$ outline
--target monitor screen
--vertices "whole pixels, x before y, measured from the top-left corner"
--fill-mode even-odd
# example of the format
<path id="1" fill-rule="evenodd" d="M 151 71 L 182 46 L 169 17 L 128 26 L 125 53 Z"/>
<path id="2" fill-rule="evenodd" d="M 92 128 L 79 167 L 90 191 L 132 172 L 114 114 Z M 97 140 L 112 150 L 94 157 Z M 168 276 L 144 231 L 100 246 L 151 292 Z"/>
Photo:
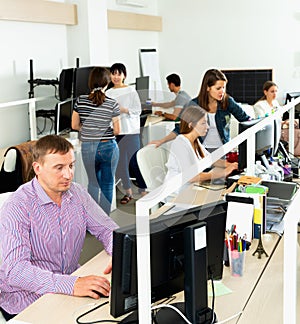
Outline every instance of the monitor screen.
<path id="1" fill-rule="evenodd" d="M 60 74 L 59 79 L 59 100 L 62 101 L 72 97 L 73 78 L 74 70 L 73 68 L 69 68 L 67 69 L 63 69 Z"/>
<path id="2" fill-rule="evenodd" d="M 144 76 L 142 77 L 137 77 L 136 80 L 136 90 L 138 93 L 140 100 L 142 104 L 145 104 L 147 100 L 149 97 L 149 76 Z"/>
<path id="3" fill-rule="evenodd" d="M 56 106 L 55 123 L 55 127 L 56 133 L 57 135 L 65 133 L 68 133 L 71 129 L 71 123 L 74 100 L 70 99 L 65 101 L 59 102 Z"/>
<path id="4" fill-rule="evenodd" d="M 89 94 L 90 92 L 89 86 L 88 85 L 89 77 L 90 73 L 94 67 L 95 66 L 89 66 L 87 67 L 80 67 L 75 69 L 74 72 L 74 76 L 73 93 L 73 97 L 77 97 L 84 94 Z"/>
<path id="5" fill-rule="evenodd" d="M 151 275 L 151 299 L 153 303 L 164 298 L 168 298 L 174 294 L 184 290 L 184 230 L 189 226 L 202 222 L 206 222 L 207 264 L 207 271 L 199 272 L 199 276 L 206 281 L 209 277 L 215 279 L 221 279 L 223 272 L 223 263 L 224 241 L 226 223 L 227 205 L 226 201 L 219 201 L 214 203 L 196 207 L 168 215 L 163 215 L 150 221 L 150 241 Z M 137 309 L 138 305 L 137 270 L 136 231 L 135 224 L 115 230 L 113 235 L 113 248 L 111 294 L 110 307 L 111 305 L 111 313 L 114 317 L 118 317 L 129 312 Z"/>
<path id="6" fill-rule="evenodd" d="M 280 137 L 278 137 L 278 131 L 281 129 L 277 130 L 278 126 L 278 120 L 273 120 L 263 128 L 256 133 L 255 140 L 255 149 L 256 157 L 258 158 L 263 155 L 273 155 L 274 151 L 275 146 L 277 150 Z M 238 146 L 238 150 L 239 156 L 238 154 L 239 169 L 242 170 L 247 167 L 247 145 L 246 140 Z M 239 123 L 239 134 L 243 132 L 254 125 L 255 125 L 264 119 L 255 119 Z M 276 140 L 276 145 L 274 144 Z"/>

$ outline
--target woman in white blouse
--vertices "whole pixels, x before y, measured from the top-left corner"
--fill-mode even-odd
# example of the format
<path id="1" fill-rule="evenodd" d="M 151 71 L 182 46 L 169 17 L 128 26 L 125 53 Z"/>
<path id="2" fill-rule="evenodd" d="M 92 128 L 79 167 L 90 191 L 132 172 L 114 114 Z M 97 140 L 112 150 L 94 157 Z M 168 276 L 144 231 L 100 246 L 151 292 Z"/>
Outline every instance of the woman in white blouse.
<path id="1" fill-rule="evenodd" d="M 180 135 L 178 135 L 171 145 L 169 158 L 167 164 L 168 171 L 166 176 L 166 180 L 170 179 L 179 174 L 182 174 L 182 185 L 187 181 L 192 182 L 202 182 L 220 178 L 225 178 L 234 170 L 238 169 L 238 163 L 230 163 L 224 160 L 219 160 L 214 163 L 213 168 L 206 172 L 200 172 L 191 179 L 187 179 L 188 172 L 193 168 L 197 167 L 202 158 L 210 154 L 199 141 L 199 136 L 205 136 L 209 128 L 207 121 L 207 112 L 202 108 L 195 106 L 188 106 L 182 114 L 180 125 Z"/>
<path id="2" fill-rule="evenodd" d="M 137 92 L 134 88 L 124 84 L 127 74 L 125 65 L 121 63 L 116 63 L 111 66 L 110 71 L 111 81 L 114 86 L 106 91 L 106 96 L 116 99 L 120 107 L 121 117 L 120 119 L 121 123 L 121 133 L 116 137 L 120 152 L 120 156 L 116 174 L 118 178 L 121 178 L 125 194 L 121 200 L 121 204 L 126 204 L 133 199 L 133 192 L 131 186 L 130 173 L 129 171 L 131 170 L 139 188 L 139 192 L 143 195 L 147 192 L 145 192 L 146 185 L 138 167 L 136 159 L 136 153 L 140 148 L 140 125 L 141 103 Z"/>
<path id="3" fill-rule="evenodd" d="M 266 117 L 270 115 L 280 107 L 280 106 L 276 98 L 278 89 L 277 85 L 272 81 L 266 81 L 263 86 L 263 93 L 264 93 L 263 97 L 258 100 L 255 104 L 254 106 L 255 118 L 261 118 Z"/>

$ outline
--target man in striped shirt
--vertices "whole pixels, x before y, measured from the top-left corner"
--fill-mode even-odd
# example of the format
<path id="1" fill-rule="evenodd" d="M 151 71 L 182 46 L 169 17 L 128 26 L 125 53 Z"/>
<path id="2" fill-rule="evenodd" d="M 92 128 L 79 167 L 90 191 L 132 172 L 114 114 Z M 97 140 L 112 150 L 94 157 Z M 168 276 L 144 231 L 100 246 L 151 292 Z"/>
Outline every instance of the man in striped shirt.
<path id="1" fill-rule="evenodd" d="M 0 269 L 0 309 L 6 319 L 13 317 L 43 295 L 47 293 L 55 293 L 79 296 L 89 296 L 98 300 L 99 296 L 96 291 L 108 297 L 111 285 L 106 278 L 96 275 L 81 277 L 71 275 L 79 266 L 78 262 L 87 230 L 100 241 L 101 241 L 107 253 L 112 255 L 112 231 L 118 227 L 104 212 L 83 187 L 73 182 L 75 158 L 72 145 L 62 137 L 54 135 L 48 135 L 38 140 L 33 150 L 33 167 L 36 177 L 20 187 L 16 192 L 12 193 L 0 210 L 0 247 L 2 263 Z M 104 272 L 108 274 L 111 270 L 111 261 Z"/>

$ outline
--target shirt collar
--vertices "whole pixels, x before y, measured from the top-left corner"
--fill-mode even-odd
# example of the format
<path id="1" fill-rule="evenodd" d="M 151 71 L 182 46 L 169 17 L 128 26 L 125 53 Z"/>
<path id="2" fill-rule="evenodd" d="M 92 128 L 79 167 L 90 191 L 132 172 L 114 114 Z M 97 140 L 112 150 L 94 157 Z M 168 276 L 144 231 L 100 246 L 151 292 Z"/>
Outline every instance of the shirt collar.
<path id="1" fill-rule="evenodd" d="M 47 194 L 37 179 L 37 177 L 36 176 L 33 180 L 33 186 L 35 190 L 37 195 L 39 198 L 41 202 L 41 204 L 45 204 L 54 203 L 53 201 Z M 70 190 L 65 191 L 67 192 L 63 192 L 62 199 L 62 201 L 65 200 L 69 201 L 73 195 L 72 194 Z M 71 188 L 73 185 L 74 184 L 71 184 Z"/>

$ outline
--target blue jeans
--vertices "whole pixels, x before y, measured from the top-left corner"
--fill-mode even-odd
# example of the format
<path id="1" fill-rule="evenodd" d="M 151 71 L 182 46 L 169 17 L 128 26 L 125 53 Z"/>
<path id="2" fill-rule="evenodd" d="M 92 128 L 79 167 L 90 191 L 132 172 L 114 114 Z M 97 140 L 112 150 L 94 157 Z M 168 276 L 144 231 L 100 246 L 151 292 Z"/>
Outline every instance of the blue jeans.
<path id="1" fill-rule="evenodd" d="M 110 213 L 114 186 L 114 179 L 119 158 L 119 149 L 115 140 L 109 140 L 105 142 L 82 142 L 82 157 L 88 178 L 88 191 L 93 198 L 109 216 Z"/>
<path id="2" fill-rule="evenodd" d="M 121 135 L 117 136 L 117 142 L 119 147 L 120 153 L 120 157 L 117 169 L 117 179 L 121 178 L 124 190 L 131 188 L 130 174 L 135 178 L 140 191 L 145 191 L 146 185 L 139 169 L 136 158 L 136 154 L 140 147 L 140 134 L 129 134 L 127 135 Z"/>

